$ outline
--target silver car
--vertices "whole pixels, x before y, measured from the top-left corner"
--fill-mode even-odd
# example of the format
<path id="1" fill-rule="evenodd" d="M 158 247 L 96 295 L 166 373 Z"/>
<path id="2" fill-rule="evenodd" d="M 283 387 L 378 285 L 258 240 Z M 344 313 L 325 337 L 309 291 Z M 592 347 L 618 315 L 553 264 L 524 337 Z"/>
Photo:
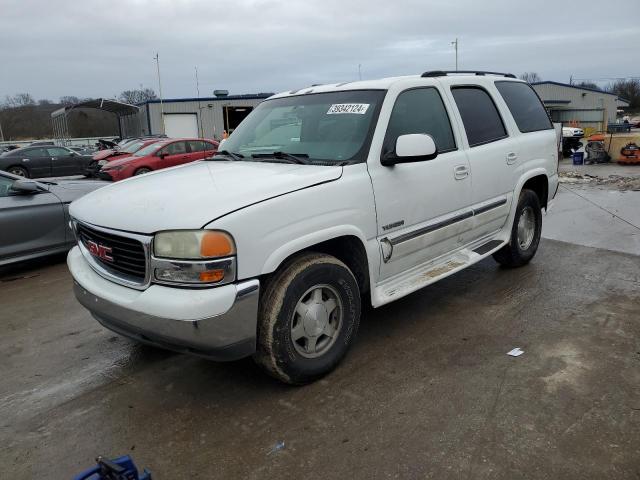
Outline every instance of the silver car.
<path id="1" fill-rule="evenodd" d="M 109 184 L 108 182 L 85 180 L 65 180 L 50 182 L 29 180 L 0 170 L 0 266 L 11 263 L 66 251 L 74 245 L 73 234 L 69 227 L 68 205 L 74 200 L 96 189 Z"/>

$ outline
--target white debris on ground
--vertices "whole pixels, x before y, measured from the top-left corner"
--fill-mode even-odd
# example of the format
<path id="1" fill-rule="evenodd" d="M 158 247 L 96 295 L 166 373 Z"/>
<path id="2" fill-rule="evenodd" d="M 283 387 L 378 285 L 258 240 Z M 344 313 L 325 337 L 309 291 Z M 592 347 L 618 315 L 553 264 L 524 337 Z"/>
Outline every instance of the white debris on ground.
<path id="1" fill-rule="evenodd" d="M 573 171 L 568 172 L 559 172 L 559 182 L 562 184 L 587 184 L 597 186 L 602 186 L 625 191 L 640 191 L 640 177 L 614 175 L 610 175 L 603 177 Z"/>

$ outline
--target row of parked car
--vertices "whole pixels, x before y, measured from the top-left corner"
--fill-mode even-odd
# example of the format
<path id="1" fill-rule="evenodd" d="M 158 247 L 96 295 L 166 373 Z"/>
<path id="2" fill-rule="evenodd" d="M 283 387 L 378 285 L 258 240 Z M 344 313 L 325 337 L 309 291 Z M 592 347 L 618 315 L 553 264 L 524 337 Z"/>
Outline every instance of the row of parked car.
<path id="1" fill-rule="evenodd" d="M 40 178 L 79 175 L 107 180 L 116 181 L 153 171 L 211 157 L 217 152 L 218 142 L 210 139 L 186 138 L 145 137 L 124 140 L 110 148 L 101 150 L 91 154 L 69 147 L 35 143 L 29 146 L 10 150 L 0 154 L 0 169 L 19 177 L 30 178 Z"/>

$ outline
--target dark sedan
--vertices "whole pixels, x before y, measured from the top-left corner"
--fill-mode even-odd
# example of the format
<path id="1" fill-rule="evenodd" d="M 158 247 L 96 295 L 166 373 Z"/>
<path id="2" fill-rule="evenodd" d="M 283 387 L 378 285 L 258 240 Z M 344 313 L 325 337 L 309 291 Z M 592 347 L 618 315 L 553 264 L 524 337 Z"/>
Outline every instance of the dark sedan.
<path id="1" fill-rule="evenodd" d="M 37 178 L 76 175 L 84 175 L 92 161 L 91 155 L 82 155 L 66 147 L 50 146 L 28 146 L 0 154 L 0 169 L 21 177 L 30 178 Z"/>
<path id="2" fill-rule="evenodd" d="M 54 182 L 39 182 L 23 178 L 0 171 L 0 266 L 15 262 L 66 251 L 74 245 L 74 236 L 69 227 L 68 209 L 70 202 L 96 189 L 109 184 L 105 182 L 85 180 L 66 180 Z"/>

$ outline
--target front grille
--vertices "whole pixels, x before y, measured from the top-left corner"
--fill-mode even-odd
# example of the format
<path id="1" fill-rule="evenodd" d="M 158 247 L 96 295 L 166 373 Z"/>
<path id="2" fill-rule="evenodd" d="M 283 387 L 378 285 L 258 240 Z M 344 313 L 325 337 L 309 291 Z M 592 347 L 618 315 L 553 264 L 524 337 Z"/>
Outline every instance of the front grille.
<path id="1" fill-rule="evenodd" d="M 111 249 L 108 255 L 113 258 L 113 261 L 106 260 L 95 254 L 93 256 L 96 262 L 115 275 L 122 274 L 127 278 L 142 283 L 146 275 L 146 257 L 144 248 L 142 243 L 138 240 L 97 230 L 86 226 L 77 222 L 77 232 L 79 241 L 83 244 L 85 248 L 91 252 L 90 242 L 102 247 L 106 247 Z"/>

